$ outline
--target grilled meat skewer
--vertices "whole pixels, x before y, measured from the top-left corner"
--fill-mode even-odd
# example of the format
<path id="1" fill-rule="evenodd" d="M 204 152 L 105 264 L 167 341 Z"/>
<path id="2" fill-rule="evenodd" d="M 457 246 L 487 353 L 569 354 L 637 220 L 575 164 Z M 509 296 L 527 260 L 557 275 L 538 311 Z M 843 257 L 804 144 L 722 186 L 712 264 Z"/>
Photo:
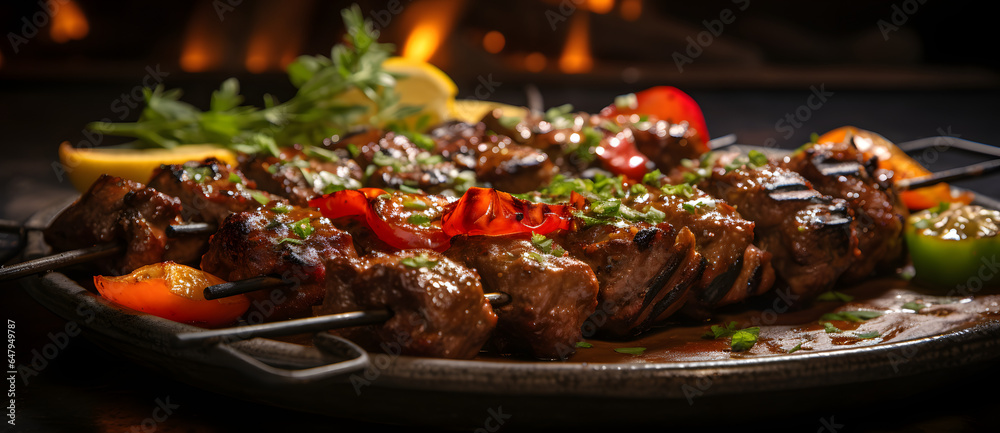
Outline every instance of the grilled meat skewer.
<path id="1" fill-rule="evenodd" d="M 854 213 L 858 243 L 855 259 L 851 265 L 841 276 L 840 281 L 847 284 L 858 282 L 876 272 L 896 269 L 905 258 L 902 232 L 908 211 L 892 187 L 892 171 L 878 169 L 876 158 L 865 160 L 848 136 L 844 142 L 813 144 L 784 159 L 781 165 L 800 174 L 808 180 L 816 190 L 823 194 L 846 200 Z"/>

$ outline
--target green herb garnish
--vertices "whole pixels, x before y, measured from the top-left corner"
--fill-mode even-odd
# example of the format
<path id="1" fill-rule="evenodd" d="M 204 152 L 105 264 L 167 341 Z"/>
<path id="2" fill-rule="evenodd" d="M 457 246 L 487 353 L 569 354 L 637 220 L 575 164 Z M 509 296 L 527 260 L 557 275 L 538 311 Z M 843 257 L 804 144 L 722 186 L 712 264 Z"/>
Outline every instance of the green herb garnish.
<path id="1" fill-rule="evenodd" d="M 438 264 L 438 261 L 430 258 L 425 252 L 417 256 L 408 257 L 401 260 L 400 263 L 408 267 L 413 268 L 432 268 Z"/>
<path id="2" fill-rule="evenodd" d="M 798 344 L 790 349 L 789 349 L 785 352 L 790 354 L 795 352 L 801 349 L 801 347 L 804 342 L 799 342 Z"/>
<path id="3" fill-rule="evenodd" d="M 432 218 L 422 214 L 414 213 L 407 218 L 407 222 L 414 225 L 423 226 L 428 225 L 432 220 Z"/>
<path id="4" fill-rule="evenodd" d="M 237 173 L 233 172 L 234 173 L 230 173 L 228 177 L 228 181 L 231 183 L 237 184 L 241 184 L 242 183 L 242 179 Z"/>
<path id="5" fill-rule="evenodd" d="M 286 214 L 292 210 L 293 209 L 289 206 L 288 206 L 283 203 L 279 203 L 279 204 L 272 208 L 271 209 L 273 212 L 281 214 Z"/>
<path id="6" fill-rule="evenodd" d="M 819 301 L 849 302 L 853 300 L 855 297 L 836 291 L 829 291 L 821 294 L 816 298 Z"/>
<path id="7" fill-rule="evenodd" d="M 867 332 L 855 333 L 854 336 L 861 339 L 873 339 L 879 337 L 880 333 L 877 331 L 869 331 Z"/>
<path id="8" fill-rule="evenodd" d="M 271 200 L 261 191 L 254 190 L 249 193 L 253 199 L 262 205 L 267 205 Z"/>
<path id="9" fill-rule="evenodd" d="M 411 197 L 406 197 L 402 203 L 404 208 L 410 210 L 424 210 L 429 208 L 429 204 L 424 201 L 420 199 Z"/>
<path id="10" fill-rule="evenodd" d="M 293 244 L 302 245 L 303 243 L 301 240 L 292 238 L 286 238 L 288 237 L 281 239 L 278 243 L 279 245 L 283 243 L 289 243 Z"/>
<path id="11" fill-rule="evenodd" d="M 641 355 L 645 352 L 646 348 L 644 347 L 629 347 L 625 348 L 617 348 L 613 351 L 624 354 L 628 354 L 637 356 Z"/>
<path id="12" fill-rule="evenodd" d="M 760 327 L 752 327 L 741 329 L 736 329 L 737 323 L 733 321 L 724 326 L 722 325 L 713 325 L 707 333 L 703 335 L 703 338 L 712 339 L 731 337 L 730 346 L 736 352 L 748 350 L 756 343 L 760 331 Z"/>
<path id="13" fill-rule="evenodd" d="M 270 95 L 265 95 L 263 108 L 243 105 L 238 82 L 235 78 L 226 79 L 212 95 L 209 111 L 203 111 L 180 100 L 181 92 L 177 89 L 166 91 L 162 85 L 144 91 L 146 105 L 136 123 L 93 122 L 87 126 L 91 130 L 110 135 L 133 137 L 135 146 L 172 148 L 180 144 L 215 143 L 240 152 L 277 154 L 276 143 L 317 143 L 330 136 L 341 134 L 357 124 L 368 114 L 369 124 L 388 125 L 416 112 L 419 108 L 401 105 L 395 89 L 395 77 L 382 69 L 382 62 L 394 52 L 393 45 L 377 43 L 378 33 L 370 21 L 365 20 L 360 7 L 356 5 L 341 12 L 347 30 L 342 44 L 334 46 L 329 56 L 300 56 L 287 67 L 290 82 L 299 90 L 289 101 L 280 103 Z M 346 105 L 338 99 L 350 89 L 356 89 L 374 103 L 374 112 L 362 105 Z"/>
<path id="14" fill-rule="evenodd" d="M 840 333 L 843 331 L 842 330 L 836 327 L 830 322 L 823 322 L 824 329 L 826 333 Z"/>
<path id="15" fill-rule="evenodd" d="M 290 224 L 291 230 L 303 240 L 308 238 L 315 230 L 311 223 L 311 219 L 307 217 L 300 220 Z"/>
<path id="16" fill-rule="evenodd" d="M 580 341 L 581 342 L 577 342 L 575 346 L 578 348 L 592 348 L 593 346 L 591 343 Z"/>
<path id="17" fill-rule="evenodd" d="M 827 321 L 838 321 L 859 322 L 872 319 L 880 316 L 883 314 L 877 311 L 843 311 L 845 312 L 828 313 L 821 316 L 820 320 Z"/>
<path id="18" fill-rule="evenodd" d="M 759 336 L 760 328 L 758 327 L 750 327 L 735 332 L 732 336 L 731 343 L 731 347 L 733 351 L 738 352 L 749 350 L 756 342 Z"/>
<path id="19" fill-rule="evenodd" d="M 918 312 L 922 309 L 926 307 L 926 305 L 920 303 L 912 302 L 908 302 L 904 304 L 903 304 L 902 308 L 905 309 L 914 310 L 912 311 Z"/>
<path id="20" fill-rule="evenodd" d="M 558 245 L 554 244 L 553 240 L 543 235 L 536 233 L 532 233 L 531 242 L 535 247 L 544 253 L 553 255 L 559 257 L 565 255 L 566 251 Z"/>

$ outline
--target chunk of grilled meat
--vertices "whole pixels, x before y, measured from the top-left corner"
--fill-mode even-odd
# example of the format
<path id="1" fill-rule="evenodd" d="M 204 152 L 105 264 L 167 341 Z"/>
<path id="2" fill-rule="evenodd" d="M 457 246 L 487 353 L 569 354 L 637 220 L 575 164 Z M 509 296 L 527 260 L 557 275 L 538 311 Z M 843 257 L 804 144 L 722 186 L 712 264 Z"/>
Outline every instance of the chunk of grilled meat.
<path id="1" fill-rule="evenodd" d="M 661 322 L 682 307 L 692 293 L 691 289 L 697 284 L 704 268 L 703 258 L 695 249 L 696 238 L 687 227 L 676 228 L 666 224 L 653 225 L 644 223 L 628 224 L 598 224 L 568 233 L 557 241 L 568 250 L 570 255 L 588 264 L 593 270 L 599 282 L 598 306 L 592 320 L 606 334 L 619 337 L 634 336 Z"/>
<path id="2" fill-rule="evenodd" d="M 686 122 L 678 123 L 671 123 L 665 120 L 658 120 L 654 122 L 642 122 L 634 124 L 627 124 L 632 133 L 638 150 L 645 155 L 660 169 L 666 171 L 680 164 L 683 159 L 697 160 L 701 155 L 701 149 L 707 148 L 704 144 L 697 142 L 699 136 Z"/>
<path id="3" fill-rule="evenodd" d="M 125 252 L 119 257 L 100 261 L 97 265 L 105 273 L 117 275 L 126 274 L 139 267 L 168 260 L 183 263 L 196 262 L 200 252 L 201 241 L 197 239 L 167 239 L 165 229 L 172 224 L 181 224 L 182 207 L 179 200 L 136 182 L 103 174 L 82 197 L 61 213 L 44 232 L 45 240 L 54 250 L 63 251 L 88 247 L 98 244 L 115 242 L 125 245 Z"/>
<path id="4" fill-rule="evenodd" d="M 525 236 L 469 236 L 461 235 L 452 239 L 451 248 L 444 253 L 453 260 L 463 263 L 477 271 L 486 292 L 502 292 L 510 295 L 513 302 L 493 309 L 499 318 L 491 345 L 501 354 L 526 353 L 540 359 L 564 359 L 575 352 L 575 344 L 582 340 L 582 325 L 596 309 L 599 284 L 591 268 L 583 262 L 561 254 L 557 256 L 540 250 Z"/>
<path id="5" fill-rule="evenodd" d="M 843 142 L 814 144 L 784 159 L 782 166 L 802 174 L 819 193 L 846 200 L 852 209 L 857 226 L 858 250 L 854 262 L 841 277 L 841 282 L 848 283 L 858 282 L 876 272 L 893 271 L 906 258 L 903 243 L 903 227 L 908 211 L 892 187 L 892 172 L 877 168 L 877 158 L 866 160 L 849 139 Z"/>
<path id="6" fill-rule="evenodd" d="M 854 253 L 857 243 L 852 212 L 846 201 L 821 194 L 811 187 L 808 181 L 795 172 L 769 164 L 755 169 L 746 166 L 729 170 L 720 166 L 713 169 L 711 176 L 700 183 L 699 187 L 713 196 L 732 204 L 742 216 L 754 222 L 756 245 L 773 256 L 772 262 L 778 274 L 800 298 L 800 302 L 805 302 L 817 294 L 830 289 L 837 280 L 854 261 Z"/>
<path id="7" fill-rule="evenodd" d="M 435 152 L 449 158 L 461 167 L 474 171 L 478 180 L 486 183 L 499 190 L 512 193 L 522 193 L 535 190 L 549 183 L 558 171 L 546 153 L 534 148 L 517 144 L 510 137 L 488 132 L 483 123 L 471 124 L 458 122 L 443 125 L 430 132 L 435 141 Z"/>
<path id="8" fill-rule="evenodd" d="M 251 211 L 231 214 L 223 223 L 216 234 L 212 236 L 208 250 L 201 259 L 201 269 L 228 281 L 234 281 L 270 275 L 296 282 L 294 287 L 253 292 L 248 294 L 254 301 L 254 305 L 267 321 L 281 320 L 310 314 L 312 306 L 322 301 L 328 279 L 335 279 L 343 273 L 352 274 L 357 256 L 349 234 L 337 228 L 317 211 L 303 208 L 279 208 L 280 213 L 267 207 Z"/>
<path id="9" fill-rule="evenodd" d="M 410 250 L 365 257 L 360 262 L 356 275 L 347 282 L 332 278 L 327 285 L 327 296 L 323 304 L 315 309 L 316 314 L 328 314 L 362 310 L 388 308 L 394 315 L 383 324 L 333 331 L 354 341 L 371 351 L 382 351 L 406 355 L 464 359 L 475 357 L 486 342 L 497 323 L 497 318 L 484 294 L 476 272 L 438 253 L 428 250 Z"/>
<path id="10" fill-rule="evenodd" d="M 361 188 L 362 168 L 345 152 L 326 151 L 323 155 L 307 155 L 300 147 L 280 148 L 279 156 L 263 155 L 240 155 L 240 171 L 254 181 L 261 190 L 286 198 L 295 206 L 307 206 L 308 200 L 316 196 L 344 189 Z"/>
<path id="11" fill-rule="evenodd" d="M 703 316 L 709 309 L 742 301 L 751 296 L 762 294 L 770 289 L 774 282 L 774 270 L 771 264 L 771 254 L 758 249 L 753 243 L 755 224 L 743 218 L 734 207 L 723 201 L 717 200 L 695 187 L 680 189 L 684 193 L 668 194 L 652 188 L 646 193 L 652 197 L 648 199 L 652 207 L 665 213 L 664 221 L 676 227 L 687 227 L 695 236 L 696 242 L 695 247 L 705 260 L 705 269 L 685 309 L 689 314 Z"/>
<path id="12" fill-rule="evenodd" d="M 230 167 L 225 163 L 214 158 L 209 158 L 202 161 L 193 161 L 182 164 L 162 165 L 154 171 L 148 186 L 179 199 L 183 207 L 182 217 L 188 221 L 200 221 L 220 225 L 230 213 L 255 209 L 263 205 L 253 196 L 256 194 L 271 201 L 282 201 L 279 197 L 256 190 L 256 183 L 246 178 L 241 172 Z"/>

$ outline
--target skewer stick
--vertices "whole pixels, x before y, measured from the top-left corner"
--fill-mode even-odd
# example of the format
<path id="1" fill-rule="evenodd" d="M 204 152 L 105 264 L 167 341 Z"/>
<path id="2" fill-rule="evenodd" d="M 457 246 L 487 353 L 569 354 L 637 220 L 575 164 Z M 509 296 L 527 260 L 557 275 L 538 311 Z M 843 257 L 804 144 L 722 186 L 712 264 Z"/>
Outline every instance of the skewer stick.
<path id="1" fill-rule="evenodd" d="M 120 254 L 124 248 L 120 245 L 113 243 L 95 245 L 91 247 L 68 251 L 32 260 L 9 266 L 0 267 L 0 281 L 19 278 L 37 273 L 95 260 Z"/>
<path id="2" fill-rule="evenodd" d="M 172 339 L 172 343 L 178 347 L 183 347 L 221 341 L 237 341 L 260 337 L 271 337 L 329 330 L 339 328 L 379 324 L 389 319 L 393 314 L 387 309 L 360 311 L 328 315 L 261 324 L 175 334 Z"/>
<path id="3" fill-rule="evenodd" d="M 22 230 L 22 225 L 16 221 L 0 219 L 0 232 L 10 232 L 14 233 L 18 232 Z"/>
<path id="4" fill-rule="evenodd" d="M 215 224 L 207 223 L 190 223 L 182 225 L 178 224 L 168 226 L 165 231 L 166 236 L 171 238 L 176 237 L 194 235 L 204 235 L 213 234 L 217 231 L 217 227 Z"/>
<path id="5" fill-rule="evenodd" d="M 210 300 L 233 296 L 259 290 L 291 286 L 294 282 L 278 278 L 262 276 L 264 277 L 256 277 L 244 280 L 223 283 L 206 287 L 203 292 L 205 299 Z"/>
<path id="6" fill-rule="evenodd" d="M 224 341 L 228 342 L 237 341 L 260 337 L 272 337 L 324 331 L 332 329 L 380 324 L 392 317 L 392 312 L 387 309 L 377 309 L 351 312 L 262 324 L 181 333 L 173 335 L 172 342 L 176 347 L 182 347 Z M 508 294 L 501 292 L 484 294 L 494 308 L 510 302 L 511 298 Z M 276 280 L 285 284 L 289 283 L 276 278 L 264 277 L 260 279 Z M 244 280 L 236 283 L 242 283 L 249 280 Z M 274 285 L 274 280 L 269 282 Z"/>
<path id="7" fill-rule="evenodd" d="M 898 190 L 910 190 L 933 185 L 938 183 L 964 179 L 978 176 L 1000 170 L 1000 159 L 996 159 L 963 167 L 942 171 L 926 176 L 916 178 L 904 179 L 894 182 Z"/>

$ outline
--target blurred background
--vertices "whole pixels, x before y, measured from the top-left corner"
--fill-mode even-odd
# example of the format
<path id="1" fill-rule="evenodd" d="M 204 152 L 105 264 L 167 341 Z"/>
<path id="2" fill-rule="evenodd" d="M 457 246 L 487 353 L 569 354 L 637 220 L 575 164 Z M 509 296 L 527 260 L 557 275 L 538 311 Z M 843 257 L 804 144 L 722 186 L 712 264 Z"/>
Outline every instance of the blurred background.
<path id="1" fill-rule="evenodd" d="M 667 83 L 689 92 L 702 105 L 712 137 L 735 133 L 740 143 L 796 147 L 816 134 L 848 124 L 876 131 L 897 142 L 944 134 L 993 144 L 1000 143 L 1000 132 L 992 124 L 1000 113 L 995 102 L 1000 94 L 1000 60 L 992 21 L 973 1 L 940 2 L 921 0 L 813 2 L 782 0 L 731 0 L 715 2 L 667 2 L 643 0 L 515 0 L 479 3 L 467 0 L 376 0 L 358 2 L 367 18 L 381 31 L 381 41 L 395 43 L 399 55 L 429 61 L 446 71 L 458 85 L 460 98 L 487 99 L 524 106 L 527 86 L 537 86 L 547 107 L 571 102 L 578 110 L 597 111 L 621 94 Z M 69 188 L 51 167 L 59 142 L 99 141 L 82 129 L 87 122 L 103 119 L 132 122 L 141 112 L 141 87 L 159 84 L 184 90 L 184 100 L 206 109 L 212 91 L 227 77 L 239 77 L 247 104 L 261 105 L 265 92 L 285 100 L 295 93 L 282 69 L 300 54 L 326 54 L 344 35 L 339 11 L 353 2 L 304 0 L 219 0 L 156 2 L 76 0 L 5 1 L 0 7 L 0 25 L 6 39 L 0 45 L 0 150 L 5 151 L 0 173 L 0 200 L 23 188 Z M 4 200 L 7 210 L 38 208 Z M 101 145 L 124 142 L 114 137 L 99 137 Z M 824 95 L 818 107 L 814 95 Z"/>

